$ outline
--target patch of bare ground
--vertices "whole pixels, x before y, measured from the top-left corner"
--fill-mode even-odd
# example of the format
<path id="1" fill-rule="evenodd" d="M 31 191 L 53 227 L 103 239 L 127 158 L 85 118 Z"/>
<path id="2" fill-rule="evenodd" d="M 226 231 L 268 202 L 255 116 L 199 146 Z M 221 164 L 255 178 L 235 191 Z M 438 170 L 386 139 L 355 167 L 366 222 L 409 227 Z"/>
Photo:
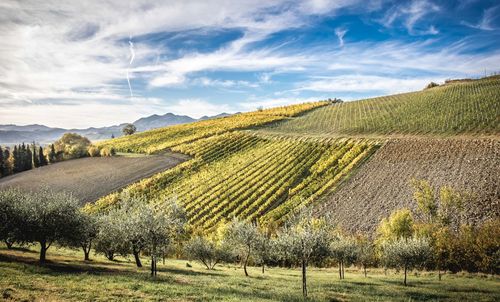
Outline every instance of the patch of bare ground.
<path id="1" fill-rule="evenodd" d="M 470 192 L 475 197 L 474 202 L 467 205 L 467 215 L 471 222 L 478 222 L 488 218 L 500 216 L 500 141 L 493 139 L 414 139 L 392 139 L 385 144 L 338 190 L 317 205 L 318 212 L 328 211 L 333 214 L 334 221 L 346 230 L 351 231 L 373 232 L 382 218 L 387 216 L 396 209 L 406 207 L 415 210 L 416 204 L 413 199 L 413 192 L 410 182 L 412 178 L 429 180 L 433 186 L 439 186 L 448 185 L 458 190 Z"/>
<path id="2" fill-rule="evenodd" d="M 0 179 L 0 189 L 8 187 L 15 187 L 29 191 L 35 191 L 45 187 L 51 188 L 56 191 L 65 191 L 71 193 L 83 203 L 92 202 L 105 195 L 124 187 L 129 184 L 150 176 L 173 167 L 189 158 L 185 155 L 174 153 L 163 153 L 165 154 L 142 156 L 125 156 L 85 158 L 65 161 L 16 174 Z"/>

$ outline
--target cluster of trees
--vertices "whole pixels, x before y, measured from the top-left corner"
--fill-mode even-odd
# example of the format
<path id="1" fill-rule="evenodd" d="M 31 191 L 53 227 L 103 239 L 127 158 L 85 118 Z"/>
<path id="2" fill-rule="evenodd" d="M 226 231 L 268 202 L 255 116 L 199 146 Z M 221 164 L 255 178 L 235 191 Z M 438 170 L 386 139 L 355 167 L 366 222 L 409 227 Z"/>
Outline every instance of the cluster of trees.
<path id="1" fill-rule="evenodd" d="M 53 151 L 55 152 L 56 160 L 58 161 L 79 158 L 90 156 L 92 157 L 107 156 L 115 156 L 115 151 L 113 148 L 96 146 L 91 143 L 89 139 L 85 137 L 75 133 L 66 133 L 50 147 L 52 149 L 48 152 L 49 154 Z"/>
<path id="2" fill-rule="evenodd" d="M 8 147 L 0 148 L 0 177 L 1 177 L 28 170 L 60 161 L 84 157 L 89 156 L 93 157 L 106 156 L 114 156 L 116 153 L 114 149 L 109 147 L 101 147 L 93 145 L 86 137 L 73 133 L 65 133 L 61 138 L 52 144 L 47 146 L 45 149 L 41 146 L 37 146 L 34 142 L 30 145 L 22 144 L 16 145 L 12 148 Z"/>
<path id="3" fill-rule="evenodd" d="M 38 167 L 43 166 L 48 164 L 48 160 L 41 146 L 37 146 L 35 143 L 28 145 L 24 144 L 19 145 L 15 145 L 12 149 L 7 147 L 3 148 L 0 145 L 0 177 L 6 176 L 12 174 L 28 170 Z"/>
<path id="4" fill-rule="evenodd" d="M 448 187 L 443 187 L 436 191 L 427 181 L 413 181 L 417 207 L 416 220 L 410 209 L 397 210 L 381 221 L 376 233 L 372 238 L 361 235 L 350 235 L 333 226 L 329 217 L 318 217 L 310 210 L 304 210 L 280 227 L 272 223 L 263 227 L 247 221 L 234 220 L 228 224 L 223 224 L 210 234 L 188 229 L 185 211 L 170 199 L 157 205 L 141 198 L 122 195 L 120 203 L 103 213 L 90 215 L 81 211 L 76 200 L 69 195 L 47 191 L 26 194 L 12 189 L 0 191 L 0 237 L 7 245 L 36 243 L 40 244 L 40 261 L 44 263 L 47 249 L 55 242 L 60 245 L 82 249 L 87 261 L 92 249 L 112 260 L 118 255 L 126 257 L 133 256 L 138 267 L 142 267 L 141 256 L 148 256 L 151 260 L 151 275 L 155 277 L 157 270 L 156 265 L 160 258 L 176 253 L 200 262 L 208 269 L 213 269 L 220 262 L 240 263 L 246 276 L 248 276 L 247 265 L 260 265 L 264 274 L 266 266 L 301 267 L 303 294 L 307 298 L 307 270 L 309 266 L 337 266 L 339 278 L 344 279 L 346 267 L 355 265 L 363 269 L 366 277 L 368 267 L 393 268 L 404 273 L 404 282 L 406 286 L 408 273 L 415 269 L 439 270 L 439 280 L 443 271 L 463 271 L 499 274 L 500 219 L 492 220 L 479 225 L 467 224 L 463 218 L 463 205 L 468 197 Z"/>

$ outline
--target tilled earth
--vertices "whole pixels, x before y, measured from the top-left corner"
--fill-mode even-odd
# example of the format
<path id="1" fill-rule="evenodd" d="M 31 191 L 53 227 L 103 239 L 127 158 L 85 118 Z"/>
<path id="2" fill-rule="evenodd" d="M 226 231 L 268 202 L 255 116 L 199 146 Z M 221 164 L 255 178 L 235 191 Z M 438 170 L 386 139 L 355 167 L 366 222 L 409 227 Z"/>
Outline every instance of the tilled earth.
<path id="1" fill-rule="evenodd" d="M 474 202 L 467 205 L 467 217 L 472 222 L 478 222 L 487 218 L 500 216 L 500 141 L 492 139 L 469 139 L 465 138 L 443 139 L 397 139 L 391 140 L 383 146 L 337 191 L 327 198 L 316 207 L 318 212 L 330 212 L 335 222 L 347 231 L 362 231 L 373 232 L 382 218 L 387 216 L 396 209 L 405 207 L 415 210 L 417 205 L 413 199 L 413 190 L 410 184 L 412 178 L 428 180 L 435 187 L 447 185 L 459 190 L 469 192 L 475 197 Z"/>
<path id="2" fill-rule="evenodd" d="M 71 193 L 83 203 L 94 201 L 107 194 L 139 180 L 173 167 L 187 159 L 187 156 L 179 154 L 168 153 L 163 155 L 155 155 L 131 157 L 124 156 L 110 157 L 85 158 L 65 161 L 12 175 L 4 178 L 0 178 L 0 189 L 7 187 L 17 187 L 23 190 L 34 191 L 46 187 L 50 188 L 56 191 L 65 191 Z"/>

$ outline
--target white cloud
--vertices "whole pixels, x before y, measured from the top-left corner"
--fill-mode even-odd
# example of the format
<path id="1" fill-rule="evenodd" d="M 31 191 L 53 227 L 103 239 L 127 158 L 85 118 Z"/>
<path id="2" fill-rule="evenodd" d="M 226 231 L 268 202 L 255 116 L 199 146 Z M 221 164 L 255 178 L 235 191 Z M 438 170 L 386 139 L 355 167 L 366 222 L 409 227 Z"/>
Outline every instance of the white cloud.
<path id="1" fill-rule="evenodd" d="M 498 15 L 497 10 L 500 6 L 494 6 L 484 10 L 481 20 L 476 24 L 472 24 L 468 22 L 464 21 L 461 22 L 462 24 L 472 28 L 490 31 L 497 29 L 492 24 L 495 19 Z"/>
<path id="2" fill-rule="evenodd" d="M 386 14 L 381 22 L 385 27 L 391 27 L 395 21 L 400 20 L 406 28 L 410 34 L 428 34 L 429 30 L 425 31 L 415 30 L 417 23 L 421 20 L 427 15 L 440 11 L 440 7 L 432 2 L 425 0 L 419 1 L 412 1 L 408 3 L 398 5 L 389 10 Z M 430 29 L 434 28 L 435 29 L 429 32 L 435 32 L 437 31 L 433 25 Z"/>
<path id="3" fill-rule="evenodd" d="M 344 39 L 343 39 L 348 30 L 345 28 L 340 27 L 335 29 L 335 33 L 339 41 L 340 48 L 344 46 Z"/>

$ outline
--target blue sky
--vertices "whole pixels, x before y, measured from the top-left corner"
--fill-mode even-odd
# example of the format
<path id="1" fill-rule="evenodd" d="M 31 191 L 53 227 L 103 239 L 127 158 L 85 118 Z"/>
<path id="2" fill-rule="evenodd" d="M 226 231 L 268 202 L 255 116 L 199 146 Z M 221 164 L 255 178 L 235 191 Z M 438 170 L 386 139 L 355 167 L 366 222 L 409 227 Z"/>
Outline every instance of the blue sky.
<path id="1" fill-rule="evenodd" d="M 0 123 L 30 124 L 37 123 L 61 127 L 76 127 L 103 126 L 132 121 L 143 116 L 170 112 L 197 117 L 225 112 L 250 111 L 260 106 L 270 107 L 334 97 L 350 100 L 422 89 L 430 81 L 441 82 L 449 78 L 476 77 L 500 71 L 500 3 L 496 1 L 393 1 L 321 0 L 299 1 L 278 0 L 262 1 L 106 1 L 7 1 L 0 2 Z"/>

